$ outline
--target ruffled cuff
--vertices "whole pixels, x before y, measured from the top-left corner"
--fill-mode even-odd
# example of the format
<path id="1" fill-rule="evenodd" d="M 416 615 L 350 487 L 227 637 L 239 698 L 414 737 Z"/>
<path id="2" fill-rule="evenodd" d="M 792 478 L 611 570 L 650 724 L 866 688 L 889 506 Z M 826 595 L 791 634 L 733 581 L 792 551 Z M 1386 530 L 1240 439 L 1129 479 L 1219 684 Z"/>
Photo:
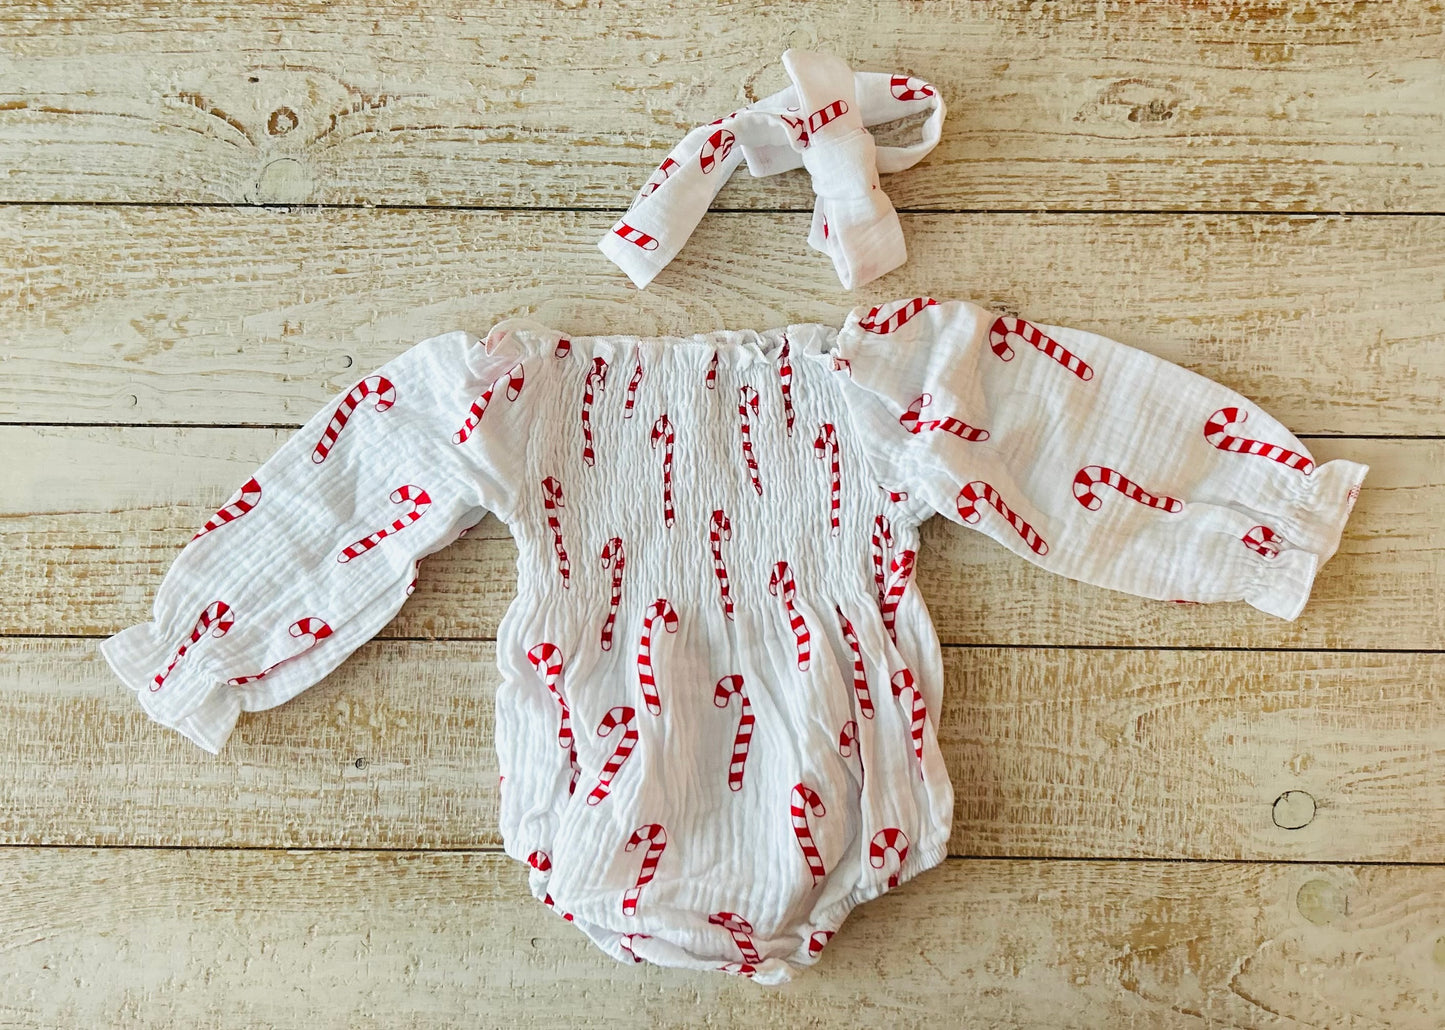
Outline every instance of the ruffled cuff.
<path id="1" fill-rule="evenodd" d="M 160 636 L 156 622 L 147 622 L 131 626 L 100 642 L 101 654 L 121 681 L 134 693 L 141 707 L 151 720 L 178 732 L 208 752 L 217 754 L 232 731 L 242 709 L 241 698 L 237 692 L 213 681 L 200 663 L 188 666 L 183 659 L 166 677 L 167 703 L 158 705 L 154 696 L 155 678 L 174 656 L 174 643 Z"/>

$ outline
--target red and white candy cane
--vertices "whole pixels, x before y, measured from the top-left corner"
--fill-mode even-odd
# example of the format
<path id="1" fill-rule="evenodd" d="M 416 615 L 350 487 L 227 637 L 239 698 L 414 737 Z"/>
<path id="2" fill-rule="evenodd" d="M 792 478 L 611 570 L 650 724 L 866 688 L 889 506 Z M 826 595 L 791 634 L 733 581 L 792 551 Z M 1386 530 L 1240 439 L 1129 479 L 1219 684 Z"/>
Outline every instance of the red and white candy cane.
<path id="1" fill-rule="evenodd" d="M 623 416 L 626 420 L 631 418 L 635 407 L 636 393 L 643 376 L 643 367 L 640 356 L 627 386 L 624 404 Z"/>
<path id="2" fill-rule="evenodd" d="M 815 456 L 820 460 L 830 456 L 830 535 L 837 536 L 840 531 L 840 464 L 837 437 L 835 427 L 832 423 L 823 423 L 813 445 Z"/>
<path id="3" fill-rule="evenodd" d="M 723 927 L 730 932 L 746 964 L 758 964 L 763 961 L 751 938 L 753 929 L 750 923 L 737 914 L 728 912 L 720 912 L 709 916 L 709 923 Z"/>
<path id="4" fill-rule="evenodd" d="M 528 855 L 527 860 L 530 866 L 535 869 L 544 874 L 551 871 L 552 867 L 552 862 L 550 856 L 547 852 L 539 850 L 535 850 Z"/>
<path id="5" fill-rule="evenodd" d="M 845 758 L 852 757 L 857 749 L 859 739 L 857 721 L 849 720 L 840 728 L 838 743 L 839 753 Z"/>
<path id="6" fill-rule="evenodd" d="M 709 540 L 714 562 L 715 574 L 718 580 L 722 607 L 725 617 L 730 621 L 734 619 L 734 605 L 731 597 L 728 571 L 721 552 L 721 541 L 731 541 L 732 531 L 730 519 L 724 509 L 717 509 L 712 513 L 709 526 Z"/>
<path id="7" fill-rule="evenodd" d="M 968 483 L 960 491 L 956 499 L 956 507 L 961 518 L 968 523 L 975 523 L 981 518 L 977 506 L 980 501 L 985 502 L 999 512 L 1031 550 L 1042 556 L 1048 554 L 1048 545 L 1029 523 L 1010 509 L 995 489 L 989 484 L 981 480 Z"/>
<path id="8" fill-rule="evenodd" d="M 733 133 L 725 129 L 717 129 L 708 138 L 699 152 L 699 165 L 702 172 L 707 175 L 715 168 L 718 163 L 726 159 L 731 152 L 735 142 L 735 137 Z"/>
<path id="9" fill-rule="evenodd" d="M 914 567 L 916 552 L 911 549 L 904 549 L 891 560 L 889 584 L 880 608 L 881 615 L 886 629 L 891 639 L 896 645 L 896 617 L 897 609 L 906 590 Z"/>
<path id="10" fill-rule="evenodd" d="M 672 468 L 675 433 L 673 426 L 667 414 L 663 413 L 655 421 L 651 431 L 651 444 L 655 452 L 659 441 L 664 442 L 664 454 L 662 474 L 663 490 L 664 522 L 667 527 L 672 527 L 675 521 L 675 513 L 672 492 Z"/>
<path id="11" fill-rule="evenodd" d="M 908 500 L 909 495 L 907 491 L 894 491 L 887 487 L 880 484 L 880 488 L 884 491 L 890 501 L 897 503 Z"/>
<path id="12" fill-rule="evenodd" d="M 836 931 L 818 931 L 811 934 L 808 946 L 808 952 L 810 957 L 816 958 L 822 951 Z"/>
<path id="13" fill-rule="evenodd" d="M 635 228 L 620 220 L 612 228 L 612 232 L 619 237 L 645 251 L 655 251 L 659 245 L 659 241 L 650 235 Z"/>
<path id="14" fill-rule="evenodd" d="M 646 842 L 647 848 L 635 885 L 625 891 L 621 906 L 623 915 L 628 916 L 635 915 L 640 894 L 643 887 L 652 880 L 661 857 L 667 845 L 667 835 L 665 829 L 661 824 L 651 823 L 639 827 L 632 833 L 624 849 L 628 853 L 632 852 Z"/>
<path id="15" fill-rule="evenodd" d="M 561 359 L 569 356 L 571 352 L 571 339 L 564 336 L 558 339 L 554 349 L 554 357 Z"/>
<path id="16" fill-rule="evenodd" d="M 751 482 L 757 494 L 761 497 L 762 491 L 757 463 L 751 439 L 751 422 L 748 409 L 755 416 L 759 412 L 759 397 L 751 385 L 743 385 L 740 389 L 739 415 L 743 457 L 749 472 Z"/>
<path id="17" fill-rule="evenodd" d="M 633 207 L 640 200 L 650 195 L 658 189 L 662 184 L 679 167 L 679 163 L 667 157 L 646 182 L 633 202 Z"/>
<path id="18" fill-rule="evenodd" d="M 1227 429 L 1232 425 L 1241 424 L 1247 419 L 1247 413 L 1238 407 L 1226 407 L 1214 412 L 1205 423 L 1204 436 L 1211 445 L 1224 451 L 1262 456 L 1296 470 L 1307 476 L 1313 472 L 1314 464 L 1308 457 L 1274 444 L 1235 436 L 1228 433 Z"/>
<path id="19" fill-rule="evenodd" d="M 1243 543 L 1266 559 L 1276 558 L 1280 552 L 1280 546 L 1281 539 L 1275 531 L 1263 525 L 1250 528 L 1241 538 Z"/>
<path id="20" fill-rule="evenodd" d="M 231 499 L 214 514 L 193 537 L 193 541 L 221 526 L 239 518 L 255 508 L 262 496 L 262 488 L 253 476 L 233 495 Z"/>
<path id="21" fill-rule="evenodd" d="M 890 80 L 890 90 L 893 97 L 901 101 L 909 101 L 927 98 L 935 95 L 935 90 L 930 84 L 921 79 L 904 75 L 893 75 Z"/>
<path id="22" fill-rule="evenodd" d="M 845 100 L 838 99 L 810 114 L 808 121 L 808 131 L 809 139 L 827 125 L 849 111 L 849 106 Z"/>
<path id="23" fill-rule="evenodd" d="M 776 563 L 770 578 L 768 590 L 771 594 L 781 598 L 792 630 L 795 636 L 797 655 L 797 663 L 799 670 L 808 670 L 811 659 L 810 632 L 803 617 L 795 606 L 796 583 L 788 562 L 782 561 Z"/>
<path id="24" fill-rule="evenodd" d="M 906 860 L 909 848 L 909 840 L 902 828 L 890 827 L 878 831 L 870 841 L 870 865 L 877 870 L 886 867 L 887 851 L 893 851 L 898 861 L 898 869 L 888 878 L 887 885 L 891 889 L 898 886 L 902 867 Z"/>
<path id="25" fill-rule="evenodd" d="M 826 810 L 818 794 L 811 788 L 800 782 L 792 788 L 790 811 L 794 834 L 802 851 L 815 885 L 826 876 L 826 870 L 820 854 L 812 836 L 808 821 L 808 809 L 816 817 L 820 818 L 826 815 Z"/>
<path id="26" fill-rule="evenodd" d="M 981 442 L 989 439 L 990 434 L 987 430 L 974 427 L 952 416 L 947 416 L 941 419 L 921 420 L 922 409 L 932 403 L 931 394 L 924 392 L 899 417 L 900 424 L 909 432 L 916 435 L 922 432 L 940 430 L 969 442 Z"/>
<path id="27" fill-rule="evenodd" d="M 556 644 L 544 641 L 537 644 L 527 651 L 527 657 L 532 665 L 542 676 L 544 685 L 558 703 L 561 713 L 558 734 L 559 747 L 570 748 L 575 744 L 570 723 L 570 708 L 560 690 L 560 683 L 563 672 L 563 655 L 561 649 Z"/>
<path id="28" fill-rule="evenodd" d="M 177 664 L 196 643 L 208 633 L 214 638 L 224 637 L 234 623 L 235 619 L 230 605 L 222 601 L 215 601 L 208 605 L 200 614 L 188 639 L 179 646 L 171 660 L 164 670 L 153 677 L 153 682 L 148 691 L 154 693 L 163 688 L 166 679 Z"/>
<path id="29" fill-rule="evenodd" d="M 620 947 L 628 953 L 634 963 L 641 964 L 644 960 L 636 955 L 633 949 L 634 941 L 641 939 L 649 939 L 651 935 L 641 934 L 625 934 L 620 937 L 619 943 Z"/>
<path id="30" fill-rule="evenodd" d="M 1139 504 L 1171 513 L 1177 513 L 1183 510 L 1182 502 L 1174 498 L 1150 493 L 1114 469 L 1097 465 L 1090 465 L 1080 469 L 1074 479 L 1073 489 L 1076 499 L 1089 510 L 1099 510 L 1102 502 L 1095 489 L 1100 484 L 1113 488 Z"/>
<path id="31" fill-rule="evenodd" d="M 343 548 L 337 557 L 338 563 L 345 564 L 375 547 L 388 536 L 398 532 L 421 518 L 431 506 L 431 499 L 428 493 L 418 486 L 407 484 L 396 489 L 390 495 L 390 501 L 394 504 L 410 503 L 411 510 L 392 522 L 390 526 L 374 533 Z"/>
<path id="32" fill-rule="evenodd" d="M 324 639 L 332 635 L 332 629 L 322 618 L 306 617 L 292 623 L 288 630 L 289 636 L 299 639 L 306 637 L 311 638 L 308 643 L 295 653 L 269 666 L 256 674 L 232 678 L 228 680 L 228 685 L 241 686 L 262 679 L 279 666 L 306 653 Z"/>
<path id="33" fill-rule="evenodd" d="M 586 799 L 588 806 L 595 806 L 608 796 L 612 780 L 633 751 L 639 736 L 635 724 L 636 710 L 629 706 L 616 706 L 606 712 L 597 729 L 598 737 L 607 737 L 620 725 L 623 730 L 622 737 L 600 772 L 598 782 Z"/>
<path id="34" fill-rule="evenodd" d="M 705 387 L 709 390 L 715 390 L 716 384 L 719 355 L 715 349 L 707 367 L 705 375 Z"/>
<path id="35" fill-rule="evenodd" d="M 927 711 L 924 700 L 910 669 L 904 667 L 896 671 L 891 677 L 892 695 L 901 702 L 901 696 L 904 690 L 912 691 L 911 721 L 910 731 L 914 749 L 919 765 L 920 778 L 923 778 L 923 756 L 924 731 Z"/>
<path id="36" fill-rule="evenodd" d="M 541 483 L 546 521 L 553 536 L 554 548 L 557 558 L 558 569 L 564 588 L 570 587 L 570 563 L 565 549 L 559 520 L 556 513 L 558 509 L 565 507 L 563 491 L 560 481 L 549 475 Z"/>
<path id="37" fill-rule="evenodd" d="M 751 978 L 757 971 L 753 965 L 746 963 L 726 963 L 716 967 L 717 970 L 735 975 Z"/>
<path id="38" fill-rule="evenodd" d="M 661 714 L 661 706 L 652 658 L 653 627 L 655 620 L 660 618 L 666 633 L 675 634 L 678 628 L 678 616 L 672 605 L 664 598 L 657 598 L 648 608 L 644 618 L 636 660 L 641 691 L 648 711 L 655 716 Z"/>
<path id="39" fill-rule="evenodd" d="M 366 378 L 352 388 L 338 406 L 312 453 L 313 462 L 319 464 L 325 460 L 358 404 L 368 398 L 374 398 L 374 411 L 383 412 L 395 403 L 395 388 L 390 380 L 380 375 L 373 375 Z"/>
<path id="40" fill-rule="evenodd" d="M 603 568 L 611 570 L 611 594 L 608 614 L 601 631 L 600 644 L 602 650 L 610 651 L 613 643 L 615 620 L 620 605 L 626 561 L 622 538 L 613 536 L 603 547 L 600 557 Z"/>
<path id="41" fill-rule="evenodd" d="M 749 700 L 744 688 L 743 676 L 736 674 L 721 677 L 715 686 L 714 705 L 721 709 L 727 709 L 732 695 L 736 694 L 740 701 L 741 714 L 734 740 L 733 752 L 729 770 L 728 783 L 730 790 L 737 792 L 742 788 L 745 768 L 754 727 L 754 718 Z"/>
<path id="42" fill-rule="evenodd" d="M 885 568 L 886 548 L 891 549 L 894 544 L 890 520 L 882 514 L 875 517 L 875 525 L 871 536 L 872 556 L 876 588 L 880 605 L 883 603 L 886 587 Z"/>
<path id="43" fill-rule="evenodd" d="M 928 297 L 917 297 L 904 302 L 886 316 L 882 315 L 885 306 L 872 307 L 859 321 L 859 327 L 869 333 L 884 335 L 895 332 L 927 307 L 936 305 L 938 301 Z"/>
<path id="44" fill-rule="evenodd" d="M 872 702 L 864 663 L 858 638 L 851 622 L 844 614 L 839 606 L 835 605 L 835 610 L 839 616 L 842 633 L 853 655 L 853 683 L 861 714 L 868 719 L 874 718 L 874 707 Z"/>
<path id="45" fill-rule="evenodd" d="M 793 429 L 795 417 L 792 401 L 792 385 L 793 369 L 790 358 L 790 343 L 785 335 L 779 355 L 779 371 L 780 389 L 785 417 L 785 426 L 787 435 L 791 436 Z"/>
<path id="46" fill-rule="evenodd" d="M 1004 361 L 1013 360 L 1014 352 L 1010 344 L 1010 338 L 1016 338 L 1032 346 L 1067 369 L 1083 381 L 1092 380 L 1094 373 L 1089 365 L 1029 322 L 1015 317 L 999 316 L 992 325 L 990 332 L 990 347 L 997 356 Z"/>
<path id="47" fill-rule="evenodd" d="M 453 442 L 459 445 L 467 441 L 485 414 L 497 387 L 505 378 L 506 382 L 505 394 L 509 401 L 516 401 L 525 384 L 525 372 L 522 364 L 518 363 L 496 380 L 471 404 L 468 414 L 461 427 L 453 436 Z"/>
<path id="48" fill-rule="evenodd" d="M 600 357 L 594 357 L 592 367 L 588 372 L 585 379 L 580 417 L 584 440 L 582 459 L 589 467 L 595 466 L 595 454 L 591 418 L 591 411 L 595 396 L 594 391 L 605 391 L 607 375 L 609 367 L 606 361 Z"/>

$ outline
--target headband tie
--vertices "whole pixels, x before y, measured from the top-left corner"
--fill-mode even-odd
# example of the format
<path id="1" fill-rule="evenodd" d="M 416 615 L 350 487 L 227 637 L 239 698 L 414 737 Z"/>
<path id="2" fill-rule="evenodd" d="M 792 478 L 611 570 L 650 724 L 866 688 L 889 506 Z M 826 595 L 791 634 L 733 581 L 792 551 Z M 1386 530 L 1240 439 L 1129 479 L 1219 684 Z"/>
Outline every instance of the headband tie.
<path id="1" fill-rule="evenodd" d="M 845 289 L 860 287 L 906 262 L 906 250 L 897 213 L 879 185 L 877 174 L 901 171 L 917 163 L 938 144 L 946 107 L 933 85 L 902 74 L 853 72 L 836 56 L 790 49 L 781 56 L 792 86 L 688 133 L 642 187 L 629 209 L 597 245 L 640 288 L 645 288 L 682 248 L 725 182 L 744 159 L 752 176 L 762 177 L 804 166 L 810 173 L 816 200 L 808 244 L 830 257 Z M 866 127 L 929 111 L 919 141 L 905 147 L 877 146 Z"/>

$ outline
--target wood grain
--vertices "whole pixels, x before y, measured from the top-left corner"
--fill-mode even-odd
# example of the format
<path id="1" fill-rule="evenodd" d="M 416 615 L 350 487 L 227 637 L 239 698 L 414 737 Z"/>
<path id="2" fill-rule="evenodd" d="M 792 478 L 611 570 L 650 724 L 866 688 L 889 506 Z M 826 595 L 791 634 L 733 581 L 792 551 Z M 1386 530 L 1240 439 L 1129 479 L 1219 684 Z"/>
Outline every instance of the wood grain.
<path id="1" fill-rule="evenodd" d="M 936 517 L 923 527 L 917 580 L 943 643 L 990 644 L 1438 649 L 1445 646 L 1445 597 L 1438 588 L 1445 568 L 1445 444 L 1438 440 L 1312 440 L 1316 458 L 1350 457 L 1371 467 L 1338 553 L 1321 570 L 1305 613 L 1291 624 L 1238 603 L 1182 606 L 1136 598 L 1048 574 L 967 527 Z M 163 574 L 200 525 L 285 441 L 290 429 L 0 427 L 0 452 L 16 456 L 10 492 L 0 494 L 0 578 L 10 586 L 0 597 L 0 634 L 102 635 L 146 618 Z M 516 551 L 506 527 L 489 515 L 471 534 L 423 562 L 418 590 L 380 635 L 384 638 L 430 636 L 489 639 L 515 593 Z"/>
<path id="2" fill-rule="evenodd" d="M 1445 435 L 1445 355 L 1440 328 L 1445 321 L 1445 221 L 1436 218 L 1093 215 L 914 215 L 904 219 L 911 260 L 903 269 L 852 295 L 842 290 L 827 258 L 806 248 L 807 215 L 714 215 L 652 287 L 639 293 L 594 247 L 612 219 L 605 215 L 521 212 L 270 210 L 0 206 L 0 360 L 0 422 L 298 425 L 337 392 L 422 338 L 459 327 L 481 334 L 502 317 L 526 313 L 571 333 L 686 334 L 721 327 L 767 327 L 811 320 L 839 324 L 850 307 L 920 294 L 970 299 L 1045 323 L 1077 326 L 1152 352 L 1245 393 L 1299 434 Z"/>
<path id="3" fill-rule="evenodd" d="M 859 69 L 916 73 L 936 83 L 951 106 L 942 145 L 923 165 L 886 185 L 901 206 L 941 209 L 1440 210 L 1445 206 L 1445 152 L 1438 84 L 1445 73 L 1445 18 L 1439 4 L 1303 0 L 1250 4 L 912 3 L 841 0 L 742 5 L 438 0 L 421 9 L 375 0 L 315 5 L 276 0 L 188 6 L 161 16 L 144 0 L 53 5 L 31 0 L 0 9 L 0 84 L 0 140 L 0 199 L 25 201 L 271 203 L 622 207 L 683 132 L 786 85 L 778 57 L 786 46 L 832 50 Z M 731 185 L 719 202 L 733 207 L 810 208 L 806 176 Z"/>
<path id="4" fill-rule="evenodd" d="M 951 854 L 1004 857 L 1158 858 L 1440 862 L 1445 859 L 1445 826 L 1420 814 L 1445 810 L 1445 656 L 1437 654 L 950 648 L 945 649 L 946 688 L 937 730 L 956 795 Z M 492 697 L 498 682 L 493 643 L 374 641 L 292 701 L 260 713 L 245 713 L 218 757 L 149 719 L 99 655 L 94 639 L 0 640 L 0 843 L 52 845 L 383 848 L 499 847 Z"/>
<path id="5" fill-rule="evenodd" d="M 818 1026 L 937 1027 L 944 1012 L 950 1027 L 1161 1027 L 1434 1028 L 1445 999 L 1445 871 L 1432 867 L 990 861 L 952 860 L 855 911 L 814 966 L 784 988 L 764 988 L 724 974 L 621 966 L 526 892 L 525 866 L 497 854 L 458 853 L 40 849 L 0 851 L 0 890 L 14 900 L 0 909 L 0 979 L 27 989 L 7 992 L 2 1014 L 16 1025 L 154 1026 L 161 1024 L 336 1028 L 467 1025 L 576 1028 Z"/>

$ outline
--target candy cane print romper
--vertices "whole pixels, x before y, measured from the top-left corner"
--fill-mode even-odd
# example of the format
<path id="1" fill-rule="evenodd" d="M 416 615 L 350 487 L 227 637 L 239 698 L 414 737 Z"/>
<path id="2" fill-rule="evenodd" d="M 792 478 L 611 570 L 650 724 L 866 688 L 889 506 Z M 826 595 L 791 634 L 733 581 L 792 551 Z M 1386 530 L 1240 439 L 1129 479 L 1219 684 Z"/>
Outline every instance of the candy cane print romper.
<path id="1" fill-rule="evenodd" d="M 685 338 L 570 337 L 529 321 L 502 322 L 482 340 L 462 330 L 423 340 L 336 396 L 276 451 L 181 551 L 159 586 L 152 619 L 103 641 L 103 654 L 152 718 L 217 753 L 242 712 L 273 708 L 317 682 L 390 621 L 412 590 L 418 564 L 493 511 L 518 546 L 517 594 L 499 626 L 495 741 L 501 776 L 500 830 L 507 854 L 529 865 L 531 890 L 616 959 L 734 972 L 776 984 L 816 959 L 851 909 L 942 861 L 949 839 L 953 795 L 936 736 L 943 681 L 939 644 L 914 578 L 921 522 L 937 512 L 1054 573 L 1160 600 L 1242 601 L 1288 620 L 1300 614 L 1319 565 L 1333 553 L 1366 466 L 1340 459 L 1317 465 L 1296 437 L 1245 398 L 1182 368 L 1095 334 L 1025 321 L 962 302 L 916 298 L 852 311 L 844 325 L 708 332 Z"/>

